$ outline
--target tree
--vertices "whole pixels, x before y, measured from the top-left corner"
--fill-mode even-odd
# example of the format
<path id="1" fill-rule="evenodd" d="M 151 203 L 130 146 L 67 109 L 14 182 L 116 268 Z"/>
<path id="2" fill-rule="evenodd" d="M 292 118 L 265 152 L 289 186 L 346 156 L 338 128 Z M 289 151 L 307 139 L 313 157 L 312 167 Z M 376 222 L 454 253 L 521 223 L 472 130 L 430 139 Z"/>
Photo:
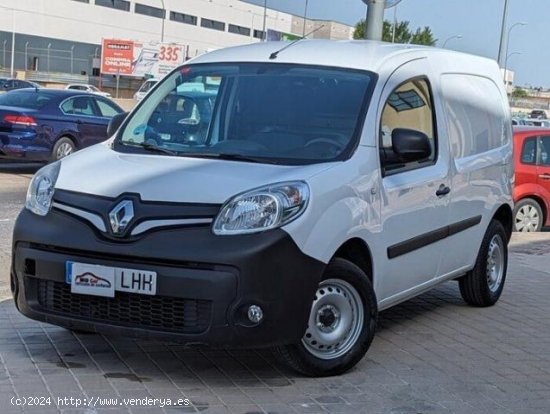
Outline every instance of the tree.
<path id="1" fill-rule="evenodd" d="M 519 99 L 528 97 L 528 94 L 526 90 L 522 88 L 518 87 L 515 87 L 511 95 L 513 99 L 514 98 Z"/>
<path id="2" fill-rule="evenodd" d="M 414 33 L 409 27 L 410 21 L 398 21 L 395 27 L 395 43 L 416 44 L 423 45 L 434 46 L 437 40 L 434 38 L 433 33 L 429 27 L 419 28 L 418 27 Z M 392 42 L 393 36 L 393 25 L 388 21 L 384 21 L 382 40 L 388 42 Z M 366 23 L 364 19 L 362 19 L 356 24 L 353 36 L 354 39 L 363 39 L 365 33 Z"/>

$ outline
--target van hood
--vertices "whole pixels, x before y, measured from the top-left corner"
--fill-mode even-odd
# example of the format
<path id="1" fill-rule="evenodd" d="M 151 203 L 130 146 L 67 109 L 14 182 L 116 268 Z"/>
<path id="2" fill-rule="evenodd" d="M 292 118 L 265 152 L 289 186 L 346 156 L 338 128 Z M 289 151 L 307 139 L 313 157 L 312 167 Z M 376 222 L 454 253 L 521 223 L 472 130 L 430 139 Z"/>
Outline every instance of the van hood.
<path id="1" fill-rule="evenodd" d="M 295 180 L 305 180 L 316 174 L 329 168 L 336 163 L 326 163 L 303 166 L 286 166 L 211 159 L 188 158 L 154 154 L 133 154 L 114 152 L 105 142 L 76 153 L 62 160 L 59 176 L 55 188 L 106 197 L 115 198 L 124 193 L 138 193 L 143 201 L 153 201 L 201 203 L 210 203 L 221 204 L 234 195 L 265 185 L 279 182 Z"/>

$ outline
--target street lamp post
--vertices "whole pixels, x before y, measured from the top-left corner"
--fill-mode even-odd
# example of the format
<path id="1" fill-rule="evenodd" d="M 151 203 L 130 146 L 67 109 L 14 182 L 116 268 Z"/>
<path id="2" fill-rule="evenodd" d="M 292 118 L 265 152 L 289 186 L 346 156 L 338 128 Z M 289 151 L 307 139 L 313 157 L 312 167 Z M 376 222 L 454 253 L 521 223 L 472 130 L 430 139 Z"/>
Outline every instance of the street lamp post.
<path id="1" fill-rule="evenodd" d="M 367 6 L 367 11 L 365 33 L 365 39 L 380 41 L 382 40 L 383 29 L 384 11 L 386 7 L 386 0 L 362 0 Z"/>
<path id="2" fill-rule="evenodd" d="M 164 0 L 159 0 L 161 1 L 163 14 L 162 17 L 161 36 L 161 43 L 165 42 L 164 41 L 165 28 L 166 10 L 165 4 Z"/>
<path id="3" fill-rule="evenodd" d="M 6 66 L 6 49 L 7 39 L 3 41 L 3 68 L 7 67 Z"/>
<path id="4" fill-rule="evenodd" d="M 397 20 L 397 5 L 395 6 L 394 7 L 393 25 L 392 30 L 392 43 L 395 43 L 396 32 Z"/>
<path id="5" fill-rule="evenodd" d="M 73 74 L 74 70 L 74 51 L 75 45 L 72 45 L 70 50 L 71 62 L 71 66 L 70 64 L 71 70 L 71 74 Z"/>
<path id="6" fill-rule="evenodd" d="M 264 6 L 263 25 L 263 29 L 262 40 L 265 41 L 267 40 L 266 26 L 267 16 L 267 0 L 264 0 Z"/>
<path id="7" fill-rule="evenodd" d="M 521 52 L 513 52 L 511 53 L 506 55 L 505 59 L 504 72 L 504 81 L 506 90 L 508 93 L 508 78 L 507 74 L 508 71 L 507 66 L 509 58 L 515 55 L 521 55 Z"/>
<path id="8" fill-rule="evenodd" d="M 444 49 L 448 42 L 454 39 L 460 39 L 464 36 L 460 35 L 455 35 L 446 39 L 442 46 L 443 50 Z"/>
<path id="9" fill-rule="evenodd" d="M 504 76 L 506 77 L 507 64 L 508 56 L 509 58 L 508 53 L 510 40 L 510 36 L 513 29 L 518 26 L 525 26 L 528 24 L 525 22 L 518 22 L 514 24 L 508 29 L 506 40 L 506 54 L 504 68 Z"/>
<path id="10" fill-rule="evenodd" d="M 508 62 L 509 58 L 515 55 L 521 55 L 521 52 L 513 52 L 508 54 L 507 54 L 505 59 L 504 72 L 504 77 L 506 81 L 508 66 Z"/>
<path id="11" fill-rule="evenodd" d="M 303 33 L 302 37 L 305 38 L 306 32 L 307 12 L 308 14 L 308 0 L 305 0 L 305 7 L 303 23 Z"/>
<path id="12" fill-rule="evenodd" d="M 25 45 L 25 71 L 29 70 L 28 69 L 28 47 L 30 42 L 28 40 Z"/>
<path id="13" fill-rule="evenodd" d="M 47 72 L 50 73 L 50 50 L 52 45 L 50 42 L 47 47 Z"/>
<path id="14" fill-rule="evenodd" d="M 13 14 L 12 19 L 13 17 L 12 24 L 12 39 L 11 60 L 11 68 L 10 73 L 12 78 L 15 77 L 15 68 L 14 70 L 15 62 L 15 27 L 16 25 L 15 20 L 16 22 L 15 13 L 15 9 L 12 9 Z"/>
<path id="15" fill-rule="evenodd" d="M 508 0 L 504 0 L 503 17 L 502 15 L 501 31 L 499 47 L 497 61 L 500 67 L 502 60 L 502 54 L 504 47 L 504 39 L 506 23 L 507 19 L 508 9 Z"/>

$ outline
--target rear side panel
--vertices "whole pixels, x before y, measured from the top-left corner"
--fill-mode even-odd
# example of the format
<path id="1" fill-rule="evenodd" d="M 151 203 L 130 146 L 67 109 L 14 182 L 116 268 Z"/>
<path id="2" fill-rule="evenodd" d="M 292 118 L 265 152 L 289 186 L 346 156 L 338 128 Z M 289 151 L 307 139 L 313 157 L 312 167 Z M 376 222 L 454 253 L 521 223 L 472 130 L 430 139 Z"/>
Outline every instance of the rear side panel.
<path id="1" fill-rule="evenodd" d="M 489 223 L 498 208 L 504 204 L 511 204 L 513 170 L 512 157 L 512 138 L 511 123 L 506 94 L 501 84 L 495 64 L 495 70 L 483 76 L 472 74 L 446 73 L 441 76 L 441 91 L 443 98 L 451 156 L 454 160 L 451 164 L 452 177 L 449 221 L 451 226 L 466 222 L 480 223 L 450 237 L 447 242 L 449 254 L 441 264 L 440 275 L 444 275 L 460 269 L 468 269 L 474 265 L 482 238 Z"/>

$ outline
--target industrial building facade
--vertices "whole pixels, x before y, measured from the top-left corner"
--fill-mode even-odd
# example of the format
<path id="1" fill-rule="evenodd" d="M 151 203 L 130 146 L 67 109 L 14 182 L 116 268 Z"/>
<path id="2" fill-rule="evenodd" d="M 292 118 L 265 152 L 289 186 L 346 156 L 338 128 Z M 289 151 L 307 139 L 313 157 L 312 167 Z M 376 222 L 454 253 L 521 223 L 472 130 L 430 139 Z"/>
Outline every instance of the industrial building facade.
<path id="1" fill-rule="evenodd" d="M 15 71 L 35 72 L 43 74 L 60 73 L 78 76 L 98 76 L 99 72 L 102 38 L 173 42 L 186 45 L 186 57 L 190 58 L 214 49 L 260 41 L 269 34 L 300 36 L 304 33 L 304 18 L 267 8 L 264 15 L 264 8 L 239 0 L 0 0 L 0 64 L 3 74 L 10 71 L 13 65 Z M 311 37 L 338 39 L 348 39 L 352 37 L 353 28 L 340 23 L 306 20 L 305 33 L 318 29 Z M 12 38 L 15 52 L 12 64 Z"/>

